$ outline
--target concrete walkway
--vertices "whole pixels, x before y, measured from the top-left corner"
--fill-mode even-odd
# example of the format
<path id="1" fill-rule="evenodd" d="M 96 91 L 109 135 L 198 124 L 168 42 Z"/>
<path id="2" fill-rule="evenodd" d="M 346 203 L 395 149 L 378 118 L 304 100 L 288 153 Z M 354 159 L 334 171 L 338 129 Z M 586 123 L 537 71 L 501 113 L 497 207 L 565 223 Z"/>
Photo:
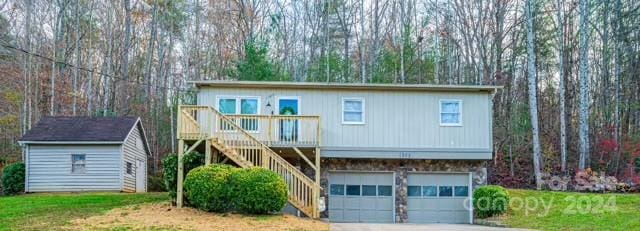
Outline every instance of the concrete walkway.
<path id="1" fill-rule="evenodd" d="M 526 230 L 524 229 L 517 229 L 493 227 L 475 225 L 455 224 L 382 224 L 360 223 L 330 223 L 330 231 L 485 231 L 494 230 L 505 231 Z"/>

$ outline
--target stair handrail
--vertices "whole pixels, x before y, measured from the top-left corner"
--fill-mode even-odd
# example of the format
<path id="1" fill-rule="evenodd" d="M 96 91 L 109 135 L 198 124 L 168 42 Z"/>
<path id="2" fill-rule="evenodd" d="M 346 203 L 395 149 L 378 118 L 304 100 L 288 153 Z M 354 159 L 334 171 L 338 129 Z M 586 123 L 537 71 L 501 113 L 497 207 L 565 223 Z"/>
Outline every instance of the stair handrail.
<path id="1" fill-rule="evenodd" d="M 318 206 L 319 201 L 317 201 L 321 188 L 319 184 L 312 180 L 301 171 L 281 157 L 265 144 L 257 139 L 246 131 L 233 120 L 211 107 L 209 107 L 209 111 L 212 111 L 215 115 L 219 117 L 219 121 L 225 123 L 225 126 L 228 126 L 239 133 L 251 143 L 261 148 L 263 154 L 261 164 L 256 164 L 249 162 L 253 166 L 260 166 L 270 170 L 274 171 L 286 179 L 285 176 L 289 175 L 292 177 L 292 181 L 287 181 L 289 195 L 289 199 L 293 205 L 311 217 L 317 217 L 319 209 Z M 308 187 L 312 195 L 306 194 L 300 194 L 294 193 L 300 188 L 296 189 L 296 182 L 301 183 L 302 187 Z M 281 166 L 284 172 L 281 172 L 276 169 L 272 169 L 270 162 L 265 161 L 268 157 L 275 165 L 272 166 Z M 219 138 L 221 143 L 229 143 L 220 136 Z M 219 130 L 219 128 L 216 120 L 214 127 Z M 236 155 L 244 159 L 241 155 Z"/>
<path id="2" fill-rule="evenodd" d="M 220 112 L 209 106 L 208 106 L 210 110 L 211 111 L 218 116 L 227 124 L 234 128 L 233 129 L 238 131 L 242 133 L 245 137 L 248 137 L 251 141 L 256 143 L 264 149 L 268 151 L 270 155 L 279 161 L 284 163 L 290 167 L 294 168 L 296 167 L 292 165 L 285 160 L 272 150 L 266 145 L 262 142 L 257 139 L 252 135 L 243 129 L 232 120 Z M 303 180 L 312 185 L 317 185 L 316 183 L 307 176 L 303 174 L 302 173 Z"/>

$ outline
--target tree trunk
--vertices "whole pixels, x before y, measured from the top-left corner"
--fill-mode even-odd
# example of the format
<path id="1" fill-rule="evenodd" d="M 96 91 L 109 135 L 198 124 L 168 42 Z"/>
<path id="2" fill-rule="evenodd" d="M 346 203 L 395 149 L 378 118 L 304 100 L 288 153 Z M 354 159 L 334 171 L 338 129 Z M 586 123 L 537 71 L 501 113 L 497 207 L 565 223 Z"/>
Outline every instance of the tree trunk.
<path id="1" fill-rule="evenodd" d="M 559 89 L 560 119 L 560 135 L 561 157 L 561 170 L 565 175 L 567 172 L 567 164 L 566 162 L 567 158 L 566 123 L 565 90 L 565 69 L 564 65 L 565 61 L 564 52 L 565 45 L 564 36 L 564 0 L 557 0 L 557 35 L 558 43 L 559 75 Z"/>
<path id="2" fill-rule="evenodd" d="M 579 124 L 579 151 L 580 155 L 579 162 L 579 169 L 584 169 L 589 166 L 589 122 L 589 88 L 588 57 L 589 37 L 588 22 L 588 0 L 580 0 L 579 4 L 580 18 L 580 63 L 579 73 L 580 71 L 579 84 L 580 93 L 579 102 L 580 107 Z"/>
<path id="3" fill-rule="evenodd" d="M 94 87 L 93 85 L 94 75 L 94 71 L 90 71 L 92 72 L 87 73 L 89 77 L 88 79 L 87 96 L 87 115 L 92 117 L 93 113 L 93 105 L 94 95 L 93 91 Z M 89 36 L 88 41 L 89 45 L 88 43 L 89 55 L 87 56 L 89 63 L 89 69 L 94 70 L 93 56 L 92 37 L 93 36 Z M 93 18 L 94 1 L 93 3 L 92 1 L 89 13 L 89 21 L 91 22 Z M 92 35 L 93 23 L 89 24 L 88 33 L 86 34 Z"/>
<path id="4" fill-rule="evenodd" d="M 362 83 L 366 83 L 367 82 L 366 77 L 366 68 L 365 64 L 366 64 L 364 57 L 365 57 L 365 51 L 364 53 L 365 45 L 364 43 L 365 39 L 364 32 L 365 26 L 364 28 L 365 22 L 364 24 L 365 19 L 364 14 L 364 0 L 360 0 L 360 67 L 361 71 L 360 75 Z"/>
<path id="5" fill-rule="evenodd" d="M 30 99 L 31 101 L 30 73 L 31 53 L 23 53 L 22 58 L 23 56 L 22 63 L 23 84 L 24 90 L 23 88 L 22 111 L 23 115 L 22 120 L 22 134 L 25 134 L 30 128 Z M 26 22 L 24 22 L 24 48 L 27 52 L 31 52 L 31 28 L 32 4 L 32 0 L 25 0 L 25 6 Z"/>
<path id="6" fill-rule="evenodd" d="M 614 135 L 616 144 L 616 148 L 614 158 L 614 172 L 619 174 L 620 153 L 621 143 L 620 136 L 621 132 L 620 113 L 620 107 L 621 79 L 621 75 L 622 53 L 622 48 L 623 38 L 621 33 L 622 19 L 622 5 L 621 0 L 616 0 L 616 14 L 615 37 L 615 91 L 614 95 L 615 99 L 614 106 Z"/>
<path id="7" fill-rule="evenodd" d="M 153 11 L 152 16 L 151 27 L 150 38 L 148 42 L 146 64 L 146 70 L 145 77 L 146 89 L 145 96 L 148 102 L 151 100 L 151 89 L 152 83 L 151 79 L 152 63 L 156 38 L 157 36 L 157 23 L 158 25 L 157 18 L 158 4 L 155 0 L 153 6 Z M 150 112 L 152 108 L 152 104 L 147 102 L 147 112 Z"/>
<path id="8" fill-rule="evenodd" d="M 531 0 L 527 0 L 525 8 L 527 25 L 526 27 L 527 33 L 528 73 L 529 103 L 532 129 L 533 149 L 533 164 L 536 183 L 536 186 L 539 191 L 542 187 L 541 164 L 541 150 L 539 138 L 538 118 L 537 99 L 537 80 L 535 63 L 536 65 L 536 57 L 534 44 L 533 19 L 532 5 Z"/>
<path id="9" fill-rule="evenodd" d="M 401 25 L 400 32 L 400 63 L 400 75 L 401 83 L 404 84 L 406 79 L 405 72 L 404 56 L 405 54 L 404 50 L 405 40 L 406 20 L 405 5 L 404 7 L 405 2 L 406 1 L 402 0 L 400 2 L 400 27 Z"/>
<path id="10" fill-rule="evenodd" d="M 440 55 L 441 57 L 440 51 L 441 53 L 440 44 L 440 34 L 441 36 L 440 27 L 440 23 L 439 19 L 440 15 L 439 2 L 438 0 L 435 0 L 435 24 L 436 22 L 435 29 L 435 49 L 436 55 L 435 59 L 434 76 L 434 80 L 435 84 L 439 84 L 440 82 L 440 74 L 439 76 L 440 68 Z"/>
<path id="11" fill-rule="evenodd" d="M 75 16 L 76 20 L 75 27 L 75 44 L 74 46 L 75 62 L 73 82 L 73 91 L 72 95 L 73 99 L 72 106 L 72 115 L 76 117 L 77 109 L 78 87 L 78 85 L 80 63 L 81 58 L 80 57 L 80 11 L 79 6 L 80 8 L 79 1 L 81 0 L 76 0 L 75 5 Z"/>
<path id="12" fill-rule="evenodd" d="M 129 94 L 128 86 L 129 76 L 129 50 L 131 47 L 131 34 L 132 26 L 131 9 L 130 0 L 123 0 L 123 2 L 125 13 L 125 27 L 124 42 L 122 56 L 121 80 L 117 81 L 121 83 L 117 93 L 120 97 L 119 102 L 122 105 L 120 110 L 118 112 L 123 116 L 128 114 L 129 108 L 128 96 Z"/>

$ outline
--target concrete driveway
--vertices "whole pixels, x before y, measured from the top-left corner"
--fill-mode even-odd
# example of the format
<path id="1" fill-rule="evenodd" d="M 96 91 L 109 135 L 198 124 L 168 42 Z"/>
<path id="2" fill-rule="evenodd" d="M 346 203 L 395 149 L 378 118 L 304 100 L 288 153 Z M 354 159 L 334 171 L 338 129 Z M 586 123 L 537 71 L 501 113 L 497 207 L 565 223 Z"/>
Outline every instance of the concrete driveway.
<path id="1" fill-rule="evenodd" d="M 493 227 L 475 225 L 457 224 L 382 224 L 360 223 L 330 223 L 330 231 L 483 231 L 496 230 L 505 231 L 526 230 L 524 229 L 516 229 Z"/>

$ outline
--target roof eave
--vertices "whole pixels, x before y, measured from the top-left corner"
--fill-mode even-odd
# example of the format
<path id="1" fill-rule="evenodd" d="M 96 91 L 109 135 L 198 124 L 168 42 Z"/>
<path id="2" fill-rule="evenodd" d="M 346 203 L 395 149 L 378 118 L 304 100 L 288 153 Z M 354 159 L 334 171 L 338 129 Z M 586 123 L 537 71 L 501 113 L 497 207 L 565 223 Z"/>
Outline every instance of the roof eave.
<path id="1" fill-rule="evenodd" d="M 231 81 L 209 80 L 202 81 L 188 81 L 188 83 L 194 84 L 197 88 L 208 87 L 232 88 L 237 87 L 268 88 L 320 89 L 342 89 L 359 90 L 408 91 L 437 91 L 444 92 L 448 91 L 465 92 L 487 92 L 492 93 L 503 87 L 501 86 L 461 85 L 441 85 L 419 84 L 367 84 L 345 83 L 326 83 L 304 82 L 283 82 L 261 81 Z"/>

